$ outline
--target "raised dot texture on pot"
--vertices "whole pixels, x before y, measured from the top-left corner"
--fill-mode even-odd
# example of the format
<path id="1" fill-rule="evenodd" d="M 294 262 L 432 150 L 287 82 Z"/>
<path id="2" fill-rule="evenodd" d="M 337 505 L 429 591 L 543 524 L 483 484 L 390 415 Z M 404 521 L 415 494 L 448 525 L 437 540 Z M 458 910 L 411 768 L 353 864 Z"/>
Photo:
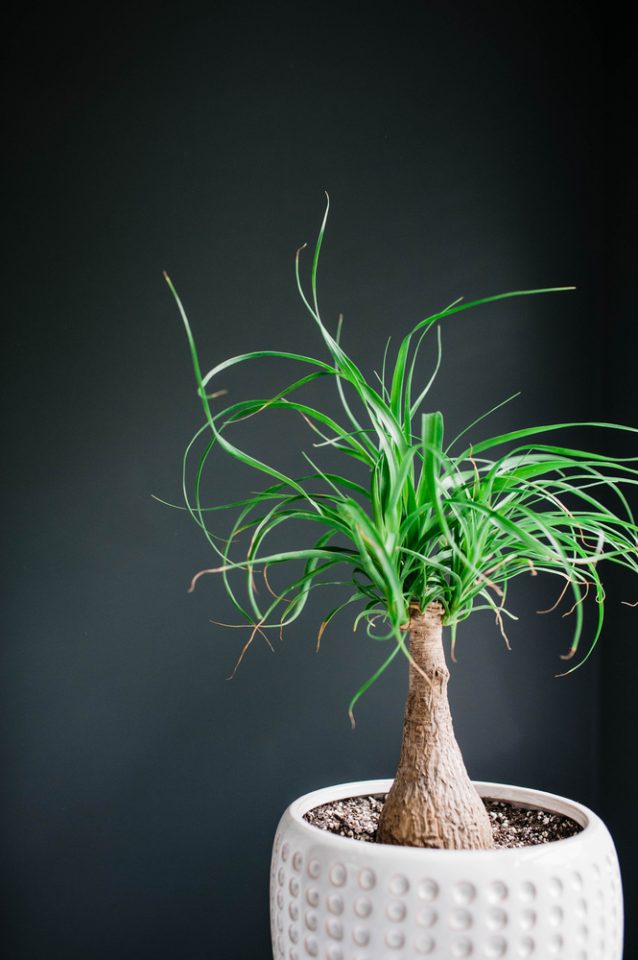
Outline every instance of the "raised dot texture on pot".
<path id="1" fill-rule="evenodd" d="M 400 922 L 406 917 L 406 906 L 400 901 L 395 900 L 390 902 L 386 908 L 386 916 L 391 920 L 395 922 Z"/>
<path id="2" fill-rule="evenodd" d="M 405 937 L 400 931 L 390 930 L 385 935 L 385 944 L 392 949 L 398 949 L 402 948 L 405 942 Z"/>
<path id="3" fill-rule="evenodd" d="M 330 880 L 333 885 L 338 887 L 342 886 L 346 883 L 347 875 L 347 871 L 344 865 L 340 863 L 335 863 L 330 870 Z"/>
<path id="4" fill-rule="evenodd" d="M 585 925 L 581 925 L 577 931 L 576 937 L 576 941 L 579 946 L 586 946 L 588 942 L 589 936 L 589 928 Z"/>
<path id="5" fill-rule="evenodd" d="M 522 958 L 526 958 L 530 957 L 534 954 L 535 946 L 533 939 L 529 937 L 525 937 L 518 943 L 517 950 L 517 955 Z"/>
<path id="6" fill-rule="evenodd" d="M 343 939 L 343 926 L 341 922 L 334 918 L 330 918 L 326 924 L 326 929 L 329 936 L 333 939 L 339 940 Z"/>
<path id="7" fill-rule="evenodd" d="M 354 911 L 356 915 L 362 918 L 366 918 L 372 913 L 372 903 L 367 897 L 359 897 L 355 900 L 354 907 Z"/>
<path id="8" fill-rule="evenodd" d="M 486 925 L 490 930 L 495 931 L 502 930 L 507 925 L 508 917 L 506 912 L 499 908 L 490 908 L 486 916 Z"/>
<path id="9" fill-rule="evenodd" d="M 487 899 L 492 903 L 498 903 L 504 901 L 508 895 L 508 887 L 501 881 L 493 881 L 488 885 L 487 892 Z"/>
<path id="10" fill-rule="evenodd" d="M 472 954 L 472 942 L 466 938 L 462 938 L 454 941 L 451 947 L 451 956 L 456 959 L 467 958 Z"/>
<path id="11" fill-rule="evenodd" d="M 457 931 L 469 929 L 472 924 L 472 915 L 466 910 L 459 909 L 452 912 L 449 918 L 449 924 L 452 929 Z"/>
<path id="12" fill-rule="evenodd" d="M 424 908 L 417 914 L 417 924 L 428 929 L 436 924 L 438 917 L 437 912 L 431 908 Z"/>
<path id="13" fill-rule="evenodd" d="M 491 960 L 505 956 L 507 948 L 507 943 L 503 937 L 494 937 L 489 940 L 486 945 L 484 950 L 485 956 Z"/>
<path id="14" fill-rule="evenodd" d="M 358 882 L 360 887 L 365 890 L 369 890 L 375 887 L 376 879 L 374 872 L 369 869 L 364 869 L 359 874 Z"/>
<path id="15" fill-rule="evenodd" d="M 314 887 L 310 887 L 306 892 L 306 899 L 309 905 L 313 907 L 319 906 L 320 898 L 320 894 L 318 889 Z"/>
<path id="16" fill-rule="evenodd" d="M 306 952 L 309 956 L 316 957 L 318 954 L 318 944 L 316 938 L 312 937 L 306 937 L 304 944 L 305 946 Z"/>
<path id="17" fill-rule="evenodd" d="M 439 890 L 438 885 L 434 880 L 426 879 L 419 884 L 417 890 L 417 894 L 420 899 L 427 901 L 434 901 L 438 896 Z"/>
<path id="18" fill-rule="evenodd" d="M 339 915 L 343 913 L 344 907 L 344 902 L 342 897 L 338 894 L 331 894 L 327 899 L 327 905 L 328 911 L 335 915 Z"/>
<path id="19" fill-rule="evenodd" d="M 476 890 L 473 884 L 465 881 L 454 884 L 452 891 L 452 896 L 456 903 L 462 906 L 466 906 L 473 902 L 476 895 Z"/>
<path id="20" fill-rule="evenodd" d="M 548 884 L 548 891 L 551 897 L 560 897 L 563 893 L 563 884 L 559 877 L 552 877 Z"/>
<path id="21" fill-rule="evenodd" d="M 526 931 L 533 929 L 537 921 L 537 916 L 534 910 L 525 910 L 521 913 L 519 922 L 522 929 Z"/>
<path id="22" fill-rule="evenodd" d="M 419 954 L 424 955 L 432 954 L 435 948 L 435 941 L 431 936 L 425 935 L 421 935 L 415 941 L 415 949 Z"/>
<path id="23" fill-rule="evenodd" d="M 397 874 L 390 880 L 389 889 L 394 895 L 399 896 L 406 894 L 409 889 L 409 882 L 407 878 L 401 874 Z"/>
<path id="24" fill-rule="evenodd" d="M 354 928 L 352 936 L 355 943 L 360 946 L 365 946 L 369 943 L 370 937 L 370 933 L 365 927 L 359 926 Z"/>
<path id="25" fill-rule="evenodd" d="M 308 875 L 314 879 L 318 878 L 321 872 L 321 866 L 318 860 L 314 859 L 311 859 L 308 864 L 307 871 Z"/>
<path id="26" fill-rule="evenodd" d="M 587 903 L 583 898 L 577 902 L 575 909 L 575 914 L 577 918 L 582 920 L 586 918 L 588 911 L 588 907 Z"/>

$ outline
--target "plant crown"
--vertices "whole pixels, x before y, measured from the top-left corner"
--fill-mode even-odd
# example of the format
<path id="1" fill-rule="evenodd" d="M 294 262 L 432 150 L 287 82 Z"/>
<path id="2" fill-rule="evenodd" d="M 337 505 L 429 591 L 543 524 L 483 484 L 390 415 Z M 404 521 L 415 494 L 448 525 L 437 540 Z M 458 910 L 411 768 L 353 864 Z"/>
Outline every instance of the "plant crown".
<path id="1" fill-rule="evenodd" d="M 369 637 L 392 641 L 390 652 L 354 695 L 349 710 L 401 651 L 410 658 L 403 638 L 412 603 L 423 609 L 434 600 L 444 607 L 444 622 L 452 627 L 452 655 L 457 625 L 476 610 L 491 609 L 505 638 L 504 617 L 516 619 L 506 606 L 508 583 L 521 574 L 547 573 L 560 578 L 562 590 L 553 610 L 566 595 L 571 596 L 574 630 L 566 660 L 577 653 L 583 630 L 583 601 L 592 592 L 597 608 L 596 624 L 586 651 L 569 673 L 589 657 L 601 633 L 605 598 L 598 565 L 604 560 L 638 571 L 638 529 L 622 486 L 638 484 L 638 470 L 628 465 L 638 458 L 616 458 L 547 442 L 560 429 L 582 426 L 636 432 L 636 428 L 610 423 L 558 423 L 515 430 L 468 444 L 466 436 L 500 404 L 474 421 L 449 443 L 444 442 L 443 414 L 421 410 L 441 364 L 440 323 L 459 312 L 507 298 L 574 289 L 570 287 L 515 291 L 468 302 L 459 301 L 418 323 L 401 341 L 390 370 L 388 340 L 381 374 L 371 383 L 340 344 L 340 329 L 333 336 L 321 320 L 317 296 L 317 268 L 328 215 L 329 201 L 314 250 L 309 295 L 300 280 L 300 247 L 295 258 L 298 290 L 327 347 L 328 360 L 266 349 L 231 357 L 203 374 L 191 328 L 179 296 L 166 276 L 185 326 L 205 421 L 185 450 L 183 465 L 184 504 L 219 558 L 219 565 L 195 576 L 191 588 L 203 573 L 220 573 L 230 599 L 251 632 L 238 660 L 238 665 L 256 635 L 286 626 L 300 615 L 312 590 L 329 584 L 347 587 L 343 601 L 324 615 L 316 642 L 336 614 L 353 603 L 359 607 L 353 626 L 364 621 Z M 237 446 L 229 437 L 231 425 L 276 407 L 300 414 L 317 437 L 314 447 L 329 447 L 364 466 L 367 483 L 361 484 L 349 473 L 324 472 L 311 461 L 307 474 L 291 478 Z M 304 374 L 271 397 L 236 401 L 222 407 L 216 400 L 226 391 L 210 392 L 220 375 L 234 366 L 264 359 L 299 363 Z M 268 487 L 239 501 L 209 508 L 202 503 L 202 478 L 213 449 L 217 448 L 270 479 Z M 338 392 L 344 424 L 298 398 L 304 386 L 322 378 L 332 378 Z M 303 521 L 317 530 L 310 546 L 271 553 L 267 546 L 269 534 L 289 521 Z M 437 355 L 434 370 L 426 384 L 417 388 L 417 357 L 424 338 L 436 327 Z M 226 508 L 237 511 L 231 533 L 220 539 L 209 530 L 209 514 Z M 268 567 L 291 569 L 289 583 L 275 592 L 268 581 Z M 235 540 L 244 532 L 250 540 L 245 555 L 233 560 Z M 238 570 L 244 572 L 245 598 L 241 600 L 229 577 Z M 261 599 L 254 582 L 260 571 L 268 588 L 266 603 Z"/>

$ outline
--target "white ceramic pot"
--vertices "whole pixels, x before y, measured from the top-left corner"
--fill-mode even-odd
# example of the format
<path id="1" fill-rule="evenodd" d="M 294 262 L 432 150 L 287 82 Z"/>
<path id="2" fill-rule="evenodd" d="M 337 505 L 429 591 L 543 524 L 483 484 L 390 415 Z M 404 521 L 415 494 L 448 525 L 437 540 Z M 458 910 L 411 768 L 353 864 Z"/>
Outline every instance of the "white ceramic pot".
<path id="1" fill-rule="evenodd" d="M 271 867 L 271 923 L 274 960 L 386 960 L 531 958 L 535 960 L 622 960 L 622 897 L 618 860 L 610 834 L 598 816 L 584 806 L 551 794 L 502 784 L 475 783 L 480 795 L 566 814 L 584 827 L 575 837 L 526 848 L 483 851 L 444 851 L 375 844 L 339 837 L 307 824 L 302 815 L 315 806 L 343 798 L 387 793 L 392 780 L 376 780 L 332 786 L 306 795 L 293 802 L 283 815 L 276 834 Z"/>

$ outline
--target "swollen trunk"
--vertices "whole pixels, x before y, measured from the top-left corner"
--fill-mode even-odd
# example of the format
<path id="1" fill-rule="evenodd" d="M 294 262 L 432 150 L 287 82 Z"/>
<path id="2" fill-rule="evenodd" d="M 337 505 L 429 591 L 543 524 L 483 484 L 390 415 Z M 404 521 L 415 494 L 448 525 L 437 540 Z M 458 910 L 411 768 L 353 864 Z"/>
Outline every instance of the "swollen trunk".
<path id="1" fill-rule="evenodd" d="M 410 651 L 413 662 L 409 669 L 409 689 L 404 718 L 403 739 L 398 771 L 382 812 L 377 838 L 384 843 L 433 848 L 460 849 L 486 849 L 493 846 L 492 832 L 485 808 L 469 778 L 453 730 L 447 695 L 448 672 L 442 645 L 442 606 L 432 602 L 423 614 L 413 609 L 409 625 Z"/>

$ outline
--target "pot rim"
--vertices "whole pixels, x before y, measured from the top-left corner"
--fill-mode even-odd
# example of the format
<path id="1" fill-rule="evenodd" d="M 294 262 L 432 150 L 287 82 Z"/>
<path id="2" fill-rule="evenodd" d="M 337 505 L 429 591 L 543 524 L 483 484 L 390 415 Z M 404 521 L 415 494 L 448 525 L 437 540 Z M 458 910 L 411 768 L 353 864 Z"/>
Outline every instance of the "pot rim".
<path id="1" fill-rule="evenodd" d="M 582 804 L 549 792 L 507 784 L 482 781 L 472 781 L 480 796 L 503 800 L 568 816 L 577 822 L 582 828 L 580 832 L 570 837 L 518 848 L 498 848 L 487 850 L 444 850 L 373 843 L 339 836 L 312 825 L 303 819 L 303 815 L 314 807 L 336 800 L 387 792 L 393 782 L 392 777 L 337 784 L 318 789 L 301 796 L 291 803 L 287 812 L 297 826 L 319 841 L 338 846 L 345 853 L 348 849 L 382 857 L 398 853 L 407 856 L 443 858 L 469 856 L 510 858 L 535 856 L 561 850 L 565 851 L 588 839 L 601 829 L 606 831 L 604 823 L 594 812 Z"/>

